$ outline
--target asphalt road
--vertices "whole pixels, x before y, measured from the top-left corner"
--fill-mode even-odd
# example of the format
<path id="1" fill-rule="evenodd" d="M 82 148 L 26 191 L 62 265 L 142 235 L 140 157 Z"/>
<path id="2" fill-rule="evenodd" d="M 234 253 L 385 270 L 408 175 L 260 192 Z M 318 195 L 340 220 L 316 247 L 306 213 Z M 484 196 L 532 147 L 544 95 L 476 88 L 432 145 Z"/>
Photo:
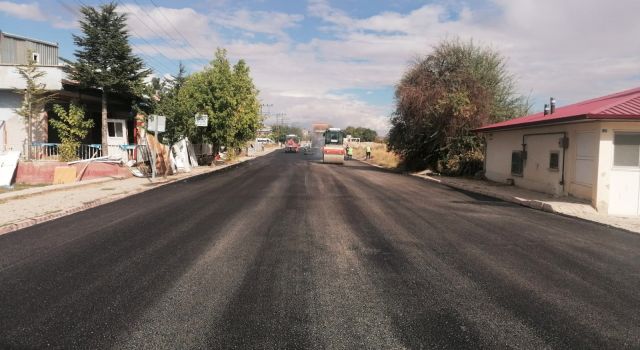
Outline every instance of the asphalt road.
<path id="1" fill-rule="evenodd" d="M 640 235 L 533 210 L 378 169 L 353 160 L 344 166 L 320 164 L 301 154 L 272 153 L 235 169 L 185 180 L 77 214 L 0 236 L 0 348 L 124 348 L 128 349 L 239 348 L 424 349 L 541 348 L 640 348 Z"/>

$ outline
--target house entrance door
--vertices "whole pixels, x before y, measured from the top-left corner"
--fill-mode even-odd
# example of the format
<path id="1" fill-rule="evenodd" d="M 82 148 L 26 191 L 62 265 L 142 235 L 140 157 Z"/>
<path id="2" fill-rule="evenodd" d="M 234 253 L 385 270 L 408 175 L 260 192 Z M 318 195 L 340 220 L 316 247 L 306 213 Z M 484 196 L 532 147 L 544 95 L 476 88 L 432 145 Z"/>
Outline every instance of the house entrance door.
<path id="1" fill-rule="evenodd" d="M 127 161 L 127 152 L 123 146 L 128 144 L 128 138 L 126 125 L 126 121 L 121 119 L 108 119 L 108 141 L 107 139 L 108 147 L 108 153 L 110 157 L 122 157 L 123 161 Z"/>
<path id="2" fill-rule="evenodd" d="M 614 134 L 614 156 L 610 182 L 609 214 L 615 215 L 634 216 L 640 215 L 640 132 L 633 133 L 623 132 Z"/>

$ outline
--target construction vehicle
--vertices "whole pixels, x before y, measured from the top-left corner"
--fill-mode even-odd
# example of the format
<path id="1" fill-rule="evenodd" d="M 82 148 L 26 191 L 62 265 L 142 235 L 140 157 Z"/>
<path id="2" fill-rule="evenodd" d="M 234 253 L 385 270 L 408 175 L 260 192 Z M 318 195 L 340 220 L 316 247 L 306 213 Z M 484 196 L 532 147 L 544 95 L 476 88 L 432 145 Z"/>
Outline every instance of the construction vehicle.
<path id="1" fill-rule="evenodd" d="M 294 134 L 289 134 L 291 135 L 286 135 L 285 140 L 285 153 L 298 153 L 300 146 L 300 140 L 298 136 Z"/>
<path id="2" fill-rule="evenodd" d="M 342 130 L 339 128 L 327 128 L 323 135 L 324 137 L 324 145 L 322 149 L 323 159 L 323 163 L 344 164 L 345 150 L 343 146 L 343 138 L 344 136 Z"/>

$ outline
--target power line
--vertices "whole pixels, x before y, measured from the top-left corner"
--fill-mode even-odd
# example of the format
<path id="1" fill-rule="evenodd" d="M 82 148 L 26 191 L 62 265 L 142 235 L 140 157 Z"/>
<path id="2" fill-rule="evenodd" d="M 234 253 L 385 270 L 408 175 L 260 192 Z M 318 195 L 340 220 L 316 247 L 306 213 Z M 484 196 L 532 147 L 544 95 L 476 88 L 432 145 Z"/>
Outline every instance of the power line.
<path id="1" fill-rule="evenodd" d="M 168 37 L 177 42 L 181 42 L 178 40 L 161 25 L 161 23 L 155 21 L 148 12 L 144 11 L 142 12 L 149 18 L 152 24 L 154 24 Z M 189 56 L 196 56 L 192 59 L 187 59 L 187 61 L 192 60 L 201 61 L 203 60 L 198 58 L 199 54 L 193 52 L 189 52 L 186 47 L 182 46 L 178 46 L 179 50 L 180 49 Z M 147 24 L 143 22 L 141 18 L 131 11 L 130 12 L 141 21 L 143 25 L 144 25 L 151 30 L 151 29 Z M 141 10 L 142 6 L 137 0 L 133 0 Z M 160 11 L 156 6 L 160 14 L 166 19 L 166 18 Z M 165 40 L 167 43 L 169 42 Z"/>
<path id="2" fill-rule="evenodd" d="M 166 16 L 165 16 L 160 7 L 158 7 L 154 0 L 149 0 L 158 10 L 159 12 L 166 20 L 173 29 L 187 44 L 190 47 L 195 51 L 195 53 L 201 56 L 206 58 L 207 56 L 202 54 L 196 47 L 192 45 L 186 37 L 178 30 L 170 19 Z"/>
<path id="3" fill-rule="evenodd" d="M 141 35 L 132 28 L 130 28 L 133 33 L 137 34 L 138 38 L 144 42 L 156 52 L 163 57 L 168 60 L 172 60 L 159 50 L 156 46 L 152 44 Z M 117 3 L 128 10 L 131 14 L 139 20 L 141 24 L 142 24 L 153 33 L 157 34 L 158 33 L 151 28 L 139 17 L 125 5 L 120 2 L 122 1 L 117 0 L 116 3 Z M 163 36 L 159 36 L 157 37 L 161 37 Z"/>
<path id="4" fill-rule="evenodd" d="M 151 60 L 161 67 L 169 72 L 170 72 L 174 69 L 168 67 L 165 63 L 148 54 L 143 52 L 141 48 L 132 42 L 128 42 L 131 46 L 139 50 L 143 55 L 147 56 L 149 60 Z M 140 36 L 133 28 L 128 28 L 135 34 L 137 34 L 140 39 L 146 43 L 159 54 L 164 57 L 168 60 L 172 60 L 167 57 L 161 52 L 152 44 L 145 39 Z M 75 0 L 79 5 L 85 7 L 89 6 L 81 0 Z"/>

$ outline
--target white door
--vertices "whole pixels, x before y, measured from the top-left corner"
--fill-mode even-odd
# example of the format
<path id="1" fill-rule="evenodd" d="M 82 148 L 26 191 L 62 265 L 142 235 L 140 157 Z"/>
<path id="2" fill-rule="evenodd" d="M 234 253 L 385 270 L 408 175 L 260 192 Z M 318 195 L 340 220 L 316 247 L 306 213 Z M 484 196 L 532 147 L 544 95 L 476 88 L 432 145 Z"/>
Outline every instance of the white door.
<path id="1" fill-rule="evenodd" d="M 120 146 L 127 145 L 128 141 L 126 124 L 126 120 L 114 119 L 108 119 L 108 137 L 109 157 L 121 157 L 125 162 L 127 159 L 127 152 Z"/>
<path id="2" fill-rule="evenodd" d="M 592 132 L 582 132 L 576 134 L 576 162 L 574 179 L 575 183 L 587 186 L 593 186 L 594 168 L 594 162 L 597 142 L 596 133 Z"/>
<path id="3" fill-rule="evenodd" d="M 623 133 L 622 132 L 614 134 L 614 156 L 610 182 L 609 214 L 613 215 L 634 216 L 640 215 L 640 132 L 634 133 Z"/>

